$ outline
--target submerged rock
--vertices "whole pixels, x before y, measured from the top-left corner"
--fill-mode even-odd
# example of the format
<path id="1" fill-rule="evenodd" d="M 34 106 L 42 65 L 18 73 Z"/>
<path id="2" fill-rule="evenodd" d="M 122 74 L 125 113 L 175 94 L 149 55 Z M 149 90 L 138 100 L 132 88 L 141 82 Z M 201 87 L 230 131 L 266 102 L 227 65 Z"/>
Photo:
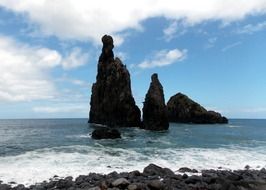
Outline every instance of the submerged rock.
<path id="1" fill-rule="evenodd" d="M 152 81 L 151 81 L 149 89 L 146 95 L 144 104 L 143 109 L 143 128 L 149 130 L 166 130 L 169 128 L 169 124 L 167 116 L 167 109 L 165 103 L 163 88 L 158 78 L 158 74 L 153 74 L 151 78 Z"/>
<path id="2" fill-rule="evenodd" d="M 98 71 L 96 83 L 93 84 L 92 88 L 92 92 L 90 105 L 91 105 L 89 117 L 89 122 L 92 123 L 102 124 L 110 126 L 127 127 L 140 126 L 141 122 L 141 114 L 139 108 L 136 106 L 135 101 L 132 95 L 131 86 L 130 75 L 126 67 L 118 57 L 114 59 L 113 48 L 113 40 L 111 36 L 106 35 L 102 37 L 103 47 L 102 52 L 99 58 L 98 67 Z"/>
<path id="3" fill-rule="evenodd" d="M 203 107 L 199 104 L 195 102 L 185 95 L 181 93 L 177 93 L 177 94 L 171 97 L 167 104 L 168 116 L 170 122 L 191 123 L 205 124 L 224 123 L 228 123 L 228 120 L 219 113 L 212 111 L 208 111 Z"/>
<path id="4" fill-rule="evenodd" d="M 101 128 L 95 129 L 92 133 L 92 138 L 97 140 L 102 139 L 112 139 L 121 138 L 121 134 L 120 133 L 117 129 L 113 129 L 105 127 L 103 127 Z"/>

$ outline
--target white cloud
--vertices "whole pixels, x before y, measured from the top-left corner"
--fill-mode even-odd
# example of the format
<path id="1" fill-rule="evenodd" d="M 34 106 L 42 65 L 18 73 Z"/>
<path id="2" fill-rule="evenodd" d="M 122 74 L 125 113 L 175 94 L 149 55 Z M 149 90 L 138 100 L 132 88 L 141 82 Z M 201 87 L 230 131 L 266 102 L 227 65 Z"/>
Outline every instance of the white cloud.
<path id="1" fill-rule="evenodd" d="M 174 50 L 162 50 L 155 53 L 156 54 L 152 56 L 152 59 L 147 59 L 145 60 L 137 66 L 143 69 L 148 68 L 161 67 L 165 66 L 170 65 L 178 61 L 179 61 L 183 60 L 186 56 L 187 55 L 187 51 L 186 49 L 182 50 L 176 49 L 172 49 Z"/>
<path id="2" fill-rule="evenodd" d="M 213 38 L 209 38 L 207 44 L 205 45 L 205 49 L 209 49 L 213 47 L 214 47 L 215 44 L 217 40 L 217 37 L 211 37 Z"/>
<path id="3" fill-rule="evenodd" d="M 254 24 L 250 24 L 246 25 L 243 27 L 237 30 L 236 32 L 240 34 L 252 34 L 256 32 L 261 31 L 266 29 L 266 21 L 259 23 L 252 25 Z"/>
<path id="4" fill-rule="evenodd" d="M 165 41 L 169 42 L 170 41 L 177 36 L 179 36 L 185 34 L 187 32 L 186 27 L 182 24 L 181 24 L 176 21 L 172 22 L 171 21 L 170 25 L 163 30 L 164 36 Z"/>
<path id="5" fill-rule="evenodd" d="M 78 0 L 66 0 L 62 1 L 48 0 L 0 0 L 0 5 L 15 12 L 25 14 L 30 22 L 39 25 L 38 30 L 44 34 L 49 35 L 55 35 L 60 38 L 67 39 L 77 39 L 81 40 L 88 39 L 98 43 L 101 36 L 106 33 L 113 34 L 121 44 L 124 38 L 119 33 L 127 29 L 141 29 L 141 22 L 149 18 L 160 17 L 173 20 L 182 20 L 187 23 L 192 25 L 198 23 L 208 20 L 220 20 L 226 23 L 241 19 L 248 15 L 264 14 L 266 10 L 266 0 L 260 0 L 202 0 L 201 1 L 189 0 L 184 1 L 178 0 L 149 0 L 135 1 L 115 0 L 111 1 L 101 0 L 94 1 Z M 174 33 L 169 28 L 168 34 Z"/>
<path id="6" fill-rule="evenodd" d="M 122 60 L 123 61 L 124 61 L 128 58 L 128 54 L 124 52 L 120 51 L 118 52 L 116 52 L 116 56 Z"/>
<path id="7" fill-rule="evenodd" d="M 49 99 L 53 98 L 57 95 L 57 91 L 53 81 L 50 76 L 49 71 L 53 68 L 60 65 L 64 67 L 67 61 L 69 62 L 68 67 L 75 67 L 80 65 L 85 62 L 80 52 L 76 53 L 74 49 L 74 53 L 70 53 L 70 58 L 72 55 L 74 58 L 70 60 L 69 56 L 68 58 L 63 58 L 61 54 L 55 50 L 50 49 L 41 47 L 36 47 L 14 41 L 13 39 L 6 37 L 0 36 L 0 101 L 27 101 L 43 99 Z M 76 55 L 82 58 L 75 58 Z M 70 61 L 74 62 L 70 64 Z M 79 60 L 82 63 L 78 63 Z"/>
<path id="8" fill-rule="evenodd" d="M 68 69 L 76 68 L 77 67 L 84 65 L 88 62 L 89 54 L 87 53 L 83 53 L 80 48 L 74 48 L 67 56 L 62 62 L 62 64 L 63 68 Z"/>
<path id="9" fill-rule="evenodd" d="M 225 52 L 229 50 L 242 44 L 242 42 L 240 41 L 233 43 L 226 46 L 222 49 L 222 52 Z"/>
<path id="10" fill-rule="evenodd" d="M 33 107 L 32 109 L 34 112 L 41 113 L 73 113 L 73 112 L 84 113 L 84 112 L 87 113 L 89 112 L 89 106 L 85 104 L 83 105 L 73 105 L 71 104 L 67 105 L 63 104 L 65 105 L 48 106 Z"/>
<path id="11" fill-rule="evenodd" d="M 81 80 L 67 76 L 65 73 L 63 76 L 55 80 L 58 82 L 63 82 L 64 84 L 64 82 L 75 85 L 83 87 L 87 87 L 87 88 L 91 87 L 91 83 L 87 82 L 88 81 Z"/>

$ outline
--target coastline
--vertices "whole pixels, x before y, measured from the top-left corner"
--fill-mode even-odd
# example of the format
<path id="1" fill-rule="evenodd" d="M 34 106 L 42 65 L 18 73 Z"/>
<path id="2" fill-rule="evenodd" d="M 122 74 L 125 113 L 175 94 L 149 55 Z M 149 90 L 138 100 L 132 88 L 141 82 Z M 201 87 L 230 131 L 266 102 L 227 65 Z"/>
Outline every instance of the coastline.
<path id="1" fill-rule="evenodd" d="M 22 184 L 10 183 L 12 184 L 2 184 L 0 178 L 0 190 L 25 190 L 34 189 L 38 190 L 53 189 L 64 189 L 73 190 L 77 189 L 96 190 L 118 190 L 122 189 L 135 190 L 140 190 L 144 189 L 151 190 L 172 190 L 176 189 L 185 190 L 249 190 L 262 190 L 266 189 L 266 169 L 255 170 L 251 169 L 247 166 L 242 170 L 202 170 L 199 174 L 197 170 L 188 168 L 180 168 L 178 174 L 168 168 L 162 168 L 154 164 L 150 164 L 141 172 L 137 170 L 129 172 L 118 173 L 114 171 L 108 174 L 89 173 L 88 175 L 80 175 L 75 179 L 71 176 L 60 178 L 56 175 L 48 181 L 44 181 L 27 187 Z"/>

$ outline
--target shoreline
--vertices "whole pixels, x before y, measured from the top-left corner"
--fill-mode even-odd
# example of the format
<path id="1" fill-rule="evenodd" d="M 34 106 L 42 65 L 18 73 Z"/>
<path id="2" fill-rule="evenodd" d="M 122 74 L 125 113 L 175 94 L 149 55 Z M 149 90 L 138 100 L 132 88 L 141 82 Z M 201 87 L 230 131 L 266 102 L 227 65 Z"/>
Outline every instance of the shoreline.
<path id="1" fill-rule="evenodd" d="M 129 172 L 124 172 L 118 173 L 114 171 L 108 174 L 102 174 L 90 173 L 87 175 L 81 175 L 74 179 L 70 176 L 62 178 L 55 176 L 48 181 L 44 181 L 27 187 L 22 184 L 10 183 L 12 184 L 2 184 L 1 179 L 0 180 L 0 190 L 27 190 L 34 189 L 38 190 L 53 189 L 58 189 L 73 190 L 77 189 L 96 190 L 118 190 L 122 189 L 135 190 L 141 189 L 152 190 L 170 190 L 174 189 L 197 190 L 248 190 L 266 190 L 266 169 L 255 170 L 251 169 L 247 166 L 245 169 L 241 170 L 203 170 L 199 173 L 197 170 L 184 167 L 179 169 L 178 174 L 168 168 L 163 168 L 151 163 L 141 172 L 137 170 Z"/>

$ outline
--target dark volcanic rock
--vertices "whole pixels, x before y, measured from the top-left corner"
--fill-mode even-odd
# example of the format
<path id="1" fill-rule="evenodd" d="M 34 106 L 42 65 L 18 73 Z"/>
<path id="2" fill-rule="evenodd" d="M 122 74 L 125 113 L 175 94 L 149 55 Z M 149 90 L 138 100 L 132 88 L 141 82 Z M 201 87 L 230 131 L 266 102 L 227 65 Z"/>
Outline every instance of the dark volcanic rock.
<path id="1" fill-rule="evenodd" d="M 169 124 L 167 116 L 167 109 L 165 103 L 163 88 L 159 80 L 158 81 L 158 76 L 157 74 L 153 74 L 151 78 L 152 81 L 151 81 L 149 89 L 146 95 L 144 104 L 143 109 L 143 128 L 149 130 L 166 130 L 169 128 Z"/>
<path id="2" fill-rule="evenodd" d="M 44 190 L 48 189 L 61 190 L 113 190 L 126 190 L 124 189 L 133 190 L 266 190 L 266 169 L 258 170 L 238 170 L 234 171 L 218 170 L 203 170 L 201 175 L 197 176 L 189 176 L 185 174 L 182 176 L 174 174 L 174 172 L 167 168 L 162 168 L 153 164 L 148 165 L 142 173 L 134 171 L 139 174 L 135 175 L 129 175 L 130 173 L 125 172 L 121 173 L 113 172 L 107 175 L 101 174 L 91 173 L 87 175 L 81 175 L 74 180 L 70 177 L 53 181 L 39 183 L 26 188 L 24 185 L 17 185 L 15 188 L 5 184 L 0 184 L 0 190 Z"/>
<path id="3" fill-rule="evenodd" d="M 228 123 L 228 120 L 220 114 L 216 112 L 212 111 L 208 111 L 203 107 L 199 104 L 195 102 L 185 95 L 181 93 L 179 93 L 171 97 L 167 104 L 168 116 L 170 122 L 192 123 L 206 124 L 221 123 Z"/>
<path id="4" fill-rule="evenodd" d="M 121 138 L 121 134 L 120 133 L 117 129 L 113 129 L 105 127 L 100 128 L 96 129 L 92 132 L 92 138 L 95 139 L 112 139 Z"/>
<path id="5" fill-rule="evenodd" d="M 102 52 L 99 58 L 98 67 L 98 71 L 96 83 L 93 84 L 92 89 L 91 101 L 90 104 L 91 106 L 89 118 L 89 122 L 111 126 L 125 127 L 140 126 L 141 121 L 140 120 L 141 114 L 139 109 L 136 105 L 131 91 L 131 86 L 130 75 L 126 67 L 118 57 L 114 59 L 114 55 L 112 50 L 114 46 L 113 44 L 113 40 L 111 36 L 106 35 L 102 37 L 103 47 Z"/>
<path id="6" fill-rule="evenodd" d="M 174 172 L 167 168 L 161 168 L 161 167 L 154 164 L 149 164 L 148 166 L 144 168 L 143 173 L 144 175 L 149 176 L 173 176 L 174 174 Z"/>

